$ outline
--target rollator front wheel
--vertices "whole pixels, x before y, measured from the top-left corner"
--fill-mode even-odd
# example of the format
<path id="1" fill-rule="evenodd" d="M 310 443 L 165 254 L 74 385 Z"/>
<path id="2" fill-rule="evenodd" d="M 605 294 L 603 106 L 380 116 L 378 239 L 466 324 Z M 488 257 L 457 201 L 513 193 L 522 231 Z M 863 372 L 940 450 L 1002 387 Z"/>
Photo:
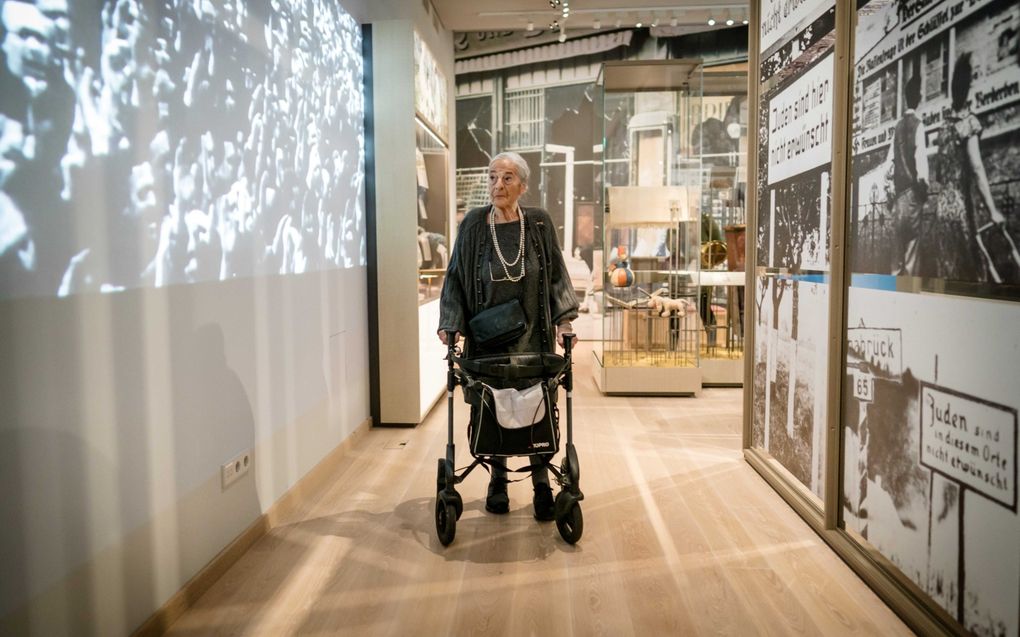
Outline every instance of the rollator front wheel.
<path id="1" fill-rule="evenodd" d="M 453 503 L 447 503 L 443 497 L 437 497 L 435 509 L 435 518 L 437 534 L 440 541 L 443 546 L 447 546 L 454 540 L 456 532 L 457 513 L 456 508 Z"/>
<path id="2" fill-rule="evenodd" d="M 446 500 L 454 505 L 456 512 L 456 519 L 460 520 L 463 510 L 463 503 L 460 496 L 452 486 L 456 481 L 453 465 L 444 459 L 438 459 L 437 482 L 437 493 L 445 493 Z M 447 490 L 447 484 L 451 484 L 451 490 Z"/>

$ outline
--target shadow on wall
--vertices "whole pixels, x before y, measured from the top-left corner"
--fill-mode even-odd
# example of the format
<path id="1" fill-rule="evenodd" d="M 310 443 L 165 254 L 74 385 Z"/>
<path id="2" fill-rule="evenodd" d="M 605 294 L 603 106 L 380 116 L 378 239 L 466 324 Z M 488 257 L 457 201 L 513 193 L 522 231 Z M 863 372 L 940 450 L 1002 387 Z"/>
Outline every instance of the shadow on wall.
<path id="1" fill-rule="evenodd" d="M 32 300 L 0 308 L 0 333 L 19 335 L 0 344 L 0 401 L 5 411 L 0 426 L 0 536 L 0 635 L 117 635 L 131 632 L 261 512 L 252 471 L 221 493 L 219 463 L 254 444 L 254 420 L 250 400 L 238 375 L 227 365 L 223 328 L 217 324 L 190 325 L 167 318 L 191 315 L 172 301 L 183 298 L 171 293 L 172 313 L 161 295 L 156 303 L 151 293 L 128 292 L 115 298 L 90 296 L 68 301 Z"/>

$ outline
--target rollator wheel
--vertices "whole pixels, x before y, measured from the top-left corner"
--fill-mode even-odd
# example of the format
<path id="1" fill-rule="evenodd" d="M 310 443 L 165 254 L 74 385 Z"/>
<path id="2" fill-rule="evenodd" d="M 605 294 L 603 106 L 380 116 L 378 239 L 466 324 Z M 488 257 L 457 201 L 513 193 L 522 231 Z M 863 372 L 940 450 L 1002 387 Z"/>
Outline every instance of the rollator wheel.
<path id="1" fill-rule="evenodd" d="M 556 519 L 556 524 L 561 537 L 568 543 L 572 545 L 577 543 L 581 537 L 583 532 L 583 516 L 581 508 L 579 504 L 574 502 L 564 514 Z"/>
<path id="2" fill-rule="evenodd" d="M 448 546 L 454 539 L 456 532 L 457 511 L 453 503 L 447 503 L 444 498 L 436 497 L 435 518 L 437 534 L 440 541 L 443 546 Z"/>
<path id="3" fill-rule="evenodd" d="M 446 491 L 447 477 L 447 473 L 446 468 L 448 464 L 445 459 L 439 459 L 437 473 L 437 493 Z M 459 494 L 453 490 L 452 495 L 447 491 L 447 497 L 451 499 L 456 511 L 456 520 L 461 517 L 463 510 L 463 502 Z M 453 475 L 454 471 L 451 464 L 449 471 L 450 479 L 454 479 Z"/>

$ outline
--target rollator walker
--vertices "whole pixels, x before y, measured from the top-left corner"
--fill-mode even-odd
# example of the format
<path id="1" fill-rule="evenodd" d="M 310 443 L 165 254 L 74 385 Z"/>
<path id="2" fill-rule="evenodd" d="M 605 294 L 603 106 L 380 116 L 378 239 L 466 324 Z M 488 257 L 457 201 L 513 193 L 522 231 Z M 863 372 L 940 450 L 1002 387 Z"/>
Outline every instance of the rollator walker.
<path id="1" fill-rule="evenodd" d="M 553 353 L 519 353 L 464 358 L 454 342 L 455 332 L 448 331 L 447 376 L 448 436 L 445 458 L 438 459 L 435 522 L 438 538 L 445 547 L 455 539 L 457 522 L 463 511 L 463 501 L 456 488 L 476 466 L 483 465 L 490 471 L 495 458 L 540 457 L 540 462 L 534 461 L 526 467 L 507 470 L 516 473 L 528 473 L 544 467 L 553 475 L 561 490 L 555 496 L 554 519 L 560 535 L 569 545 L 578 542 L 583 533 L 583 518 L 580 502 L 584 497 L 579 487 L 579 464 L 572 436 L 572 367 L 571 354 L 573 334 L 564 334 L 564 356 Z M 515 389 L 525 388 L 529 394 L 541 393 L 541 409 L 537 408 L 531 422 L 508 429 L 500 424 L 494 393 L 506 388 Z M 455 468 L 454 418 L 454 388 L 462 386 L 466 401 L 472 406 L 468 437 L 473 463 L 458 472 Z M 565 453 L 559 468 L 551 463 L 559 448 L 559 410 L 556 404 L 560 386 L 565 390 L 566 432 Z"/>

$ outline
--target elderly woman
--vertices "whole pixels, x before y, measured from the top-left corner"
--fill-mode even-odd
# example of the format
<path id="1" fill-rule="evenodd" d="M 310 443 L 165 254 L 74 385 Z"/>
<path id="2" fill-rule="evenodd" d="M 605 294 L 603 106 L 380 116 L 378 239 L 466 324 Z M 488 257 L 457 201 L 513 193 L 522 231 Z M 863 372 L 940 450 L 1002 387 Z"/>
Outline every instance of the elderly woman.
<path id="1" fill-rule="evenodd" d="M 529 167 L 520 155 L 508 151 L 495 155 L 489 166 L 489 188 L 491 205 L 470 210 L 462 221 L 450 260 L 441 296 L 439 338 L 447 345 L 447 332 L 453 332 L 455 344 L 460 335 L 466 336 L 465 356 L 525 352 L 553 352 L 557 341 L 562 347 L 564 334 L 571 333 L 571 320 L 576 318 L 578 306 L 551 220 L 547 212 L 539 208 L 523 208 L 518 201 L 528 188 Z M 469 327 L 470 320 L 481 311 L 518 300 L 525 315 L 525 329 L 514 341 L 484 346 Z M 492 458 L 492 472 L 486 500 L 486 511 L 506 514 L 509 510 L 505 459 Z M 547 471 L 544 467 L 532 472 L 534 515 L 538 520 L 553 520 L 554 504 Z M 532 457 L 532 465 L 541 464 L 541 457 Z"/>

